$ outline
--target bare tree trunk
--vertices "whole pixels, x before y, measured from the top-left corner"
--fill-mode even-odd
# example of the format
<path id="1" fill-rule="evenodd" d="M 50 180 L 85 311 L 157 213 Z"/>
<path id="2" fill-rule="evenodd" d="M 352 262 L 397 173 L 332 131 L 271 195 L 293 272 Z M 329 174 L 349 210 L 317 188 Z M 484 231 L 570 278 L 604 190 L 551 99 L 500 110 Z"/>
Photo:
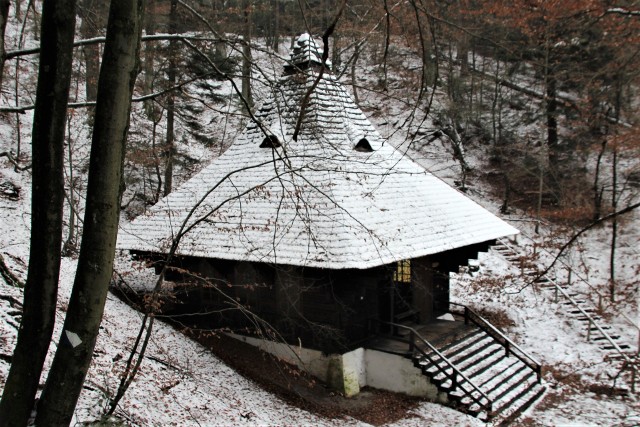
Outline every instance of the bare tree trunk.
<path id="1" fill-rule="evenodd" d="M 164 183 L 163 196 L 167 196 L 172 191 L 173 173 L 173 162 L 176 149 L 175 148 L 174 134 L 175 104 L 173 92 L 168 98 L 167 107 L 167 126 L 166 133 L 165 156 L 166 159 L 164 175 Z M 175 79 L 175 73 L 174 75 L 174 81 Z"/>
<path id="2" fill-rule="evenodd" d="M 167 105 L 166 109 L 167 113 L 167 121 L 165 153 L 166 162 L 165 166 L 164 183 L 164 188 L 163 195 L 166 196 L 172 191 L 173 173 L 173 162 L 176 149 L 175 146 L 175 133 L 174 129 L 175 113 L 175 91 L 172 90 L 168 95 Z M 169 43 L 169 58 L 168 81 L 168 87 L 174 87 L 176 84 L 177 50 L 175 41 L 171 40 Z M 178 0 L 171 0 L 169 31 L 173 35 L 177 30 L 177 10 Z"/>
<path id="3" fill-rule="evenodd" d="M 95 101 L 97 94 L 97 82 L 99 71 L 99 44 L 90 44 L 82 47 L 85 65 L 85 94 L 87 101 Z M 97 36 L 95 17 L 99 14 L 96 10 L 96 0 L 84 0 L 79 9 L 79 15 L 81 19 L 80 30 L 81 37 L 87 39 Z"/>
<path id="4" fill-rule="evenodd" d="M 539 161 L 539 181 L 538 196 L 536 210 L 536 218 L 535 233 L 539 235 L 540 229 L 541 215 L 543 194 L 544 190 L 544 159 L 540 158 Z"/>
<path id="5" fill-rule="evenodd" d="M 594 206 L 594 210 L 593 219 L 594 221 L 601 217 L 602 213 L 603 189 L 599 182 L 600 178 L 600 170 L 602 166 L 602 159 L 606 150 L 607 144 L 607 140 L 605 135 L 601 144 L 601 148 L 597 158 L 596 165 L 593 187 Z"/>
<path id="6" fill-rule="evenodd" d="M 273 44 L 272 48 L 274 52 L 279 53 L 280 35 L 280 0 L 273 0 L 274 7 L 274 11 L 273 36 Z"/>
<path id="7" fill-rule="evenodd" d="M 39 40 L 39 34 L 38 29 L 40 26 L 40 19 L 39 19 L 35 4 L 35 0 L 29 0 L 28 4 L 27 5 L 27 16 L 28 14 L 29 9 L 31 9 L 33 18 L 33 26 L 34 38 L 35 40 Z M 27 19 L 25 15 L 25 24 Z"/>
<path id="8" fill-rule="evenodd" d="M 356 72 L 357 64 L 360 54 L 360 43 L 356 43 L 354 47 L 354 53 L 351 65 L 351 81 L 354 98 L 354 102 L 359 105 L 359 97 L 357 87 L 357 79 Z"/>
<path id="9" fill-rule="evenodd" d="M 500 142 L 498 138 L 498 122 L 497 118 L 498 110 L 498 101 L 501 96 L 500 81 L 499 75 L 500 69 L 500 62 L 498 59 L 496 62 L 495 78 L 494 95 L 492 102 L 491 110 L 492 126 L 492 140 L 494 148 L 498 146 Z"/>
<path id="10" fill-rule="evenodd" d="M 6 54 L 4 38 L 5 34 L 6 26 L 8 18 L 10 4 L 10 0 L 0 0 L 0 88 L 2 87 L 4 66 L 5 64 Z"/>
<path id="11" fill-rule="evenodd" d="M 23 317 L 11 366 L 0 405 L 0 426 L 26 426 L 33 407 L 43 365 L 54 328 L 61 249 L 64 190 L 64 137 L 72 64 L 72 50 L 75 27 L 75 0 L 45 0 L 43 4 L 42 37 L 32 141 L 33 176 L 32 181 L 32 206 L 30 252 L 27 282 L 25 287 Z"/>
<path id="12" fill-rule="evenodd" d="M 390 19 L 391 17 L 387 2 L 387 0 L 383 0 L 383 4 L 385 13 L 385 32 L 384 49 L 382 63 L 383 70 L 381 90 L 386 91 L 388 88 L 388 66 L 387 62 L 388 58 L 390 42 L 391 24 Z"/>
<path id="13" fill-rule="evenodd" d="M 144 71 L 144 87 L 143 92 L 145 95 L 153 93 L 153 83 L 155 75 L 155 69 L 154 65 L 155 57 L 155 42 L 148 41 L 145 46 L 144 53 L 144 59 L 143 63 Z M 154 12 L 155 4 L 155 0 L 147 0 L 147 12 L 145 18 L 145 31 L 147 35 L 151 35 L 155 34 L 155 16 Z M 146 115 L 155 123 L 156 119 L 154 104 L 154 100 L 148 100 L 144 102 Z"/>
<path id="14" fill-rule="evenodd" d="M 612 221 L 611 241 L 609 262 L 610 264 L 610 276 L 609 280 L 610 292 L 610 301 L 615 303 L 616 291 L 616 274 L 615 263 L 617 239 L 618 227 L 618 218 L 614 217 Z M 612 173 L 612 195 L 611 201 L 612 211 L 616 213 L 618 204 L 617 193 L 617 178 L 618 156 L 616 144 L 613 144 Z"/>
<path id="15" fill-rule="evenodd" d="M 103 313 L 110 280 L 112 276 L 120 206 L 124 152 L 129 122 L 132 92 L 139 67 L 139 54 L 144 5 L 144 0 L 111 0 L 106 40 L 99 81 L 91 155 L 82 241 L 75 280 L 60 340 L 38 407 L 35 425 L 44 426 L 58 426 L 70 423 L 91 360 Z"/>
<path id="16" fill-rule="evenodd" d="M 253 107 L 252 93 L 251 88 L 251 74 L 252 56 L 250 44 L 251 42 L 252 6 L 251 0 L 244 0 L 243 4 L 244 8 L 244 16 L 245 18 L 243 36 L 244 43 L 243 47 L 242 78 L 241 93 L 246 102 L 249 107 Z"/>
<path id="17" fill-rule="evenodd" d="M 615 303 L 616 293 L 616 267 L 615 263 L 618 228 L 618 218 L 614 216 L 612 223 L 612 228 L 610 252 L 610 276 L 609 280 L 610 288 L 610 301 Z M 612 146 L 613 155 L 612 158 L 612 192 L 611 201 L 612 211 L 616 213 L 618 206 L 618 147 L 616 142 Z M 614 117 L 617 123 L 619 119 L 622 101 L 622 78 L 618 76 L 615 93 L 614 110 Z"/>
<path id="18" fill-rule="evenodd" d="M 464 79 L 468 76 L 469 72 L 468 53 L 469 55 L 469 36 L 464 32 L 460 32 L 458 35 L 457 52 L 456 56 L 460 64 L 460 77 Z"/>
<path id="19" fill-rule="evenodd" d="M 555 159 L 558 141 L 557 105 L 558 107 L 556 80 L 554 75 L 550 74 L 547 76 L 546 89 L 546 107 L 547 129 L 547 144 L 549 151 L 549 158 L 552 162 Z"/>
<path id="20" fill-rule="evenodd" d="M 69 182 L 69 191 L 67 201 L 69 205 L 69 221 L 67 238 L 63 246 L 62 256 L 69 256 L 76 253 L 76 237 L 75 230 L 76 226 L 75 221 L 77 213 L 76 210 L 74 191 L 75 184 L 73 162 L 73 155 L 72 142 L 70 137 L 71 131 L 70 127 L 71 125 L 71 121 L 67 119 L 67 124 L 68 130 L 67 134 L 68 142 L 68 150 Z"/>

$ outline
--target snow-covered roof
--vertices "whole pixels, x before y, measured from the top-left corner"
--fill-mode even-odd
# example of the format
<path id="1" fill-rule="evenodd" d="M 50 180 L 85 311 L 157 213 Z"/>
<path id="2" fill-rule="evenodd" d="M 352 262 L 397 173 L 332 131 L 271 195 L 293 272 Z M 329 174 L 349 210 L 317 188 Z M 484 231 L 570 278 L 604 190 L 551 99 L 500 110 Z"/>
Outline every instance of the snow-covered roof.
<path id="1" fill-rule="evenodd" d="M 322 59 L 323 49 L 321 49 L 312 37 L 307 32 L 298 37 L 294 45 L 291 54 L 291 64 L 304 67 L 310 64 L 316 64 L 320 65 L 323 64 Z M 327 61 L 325 65 L 330 66 L 330 61 Z"/>
<path id="2" fill-rule="evenodd" d="M 255 114 L 258 123 L 252 123 L 225 153 L 175 191 L 123 228 L 119 235 L 118 248 L 166 254 L 174 237 L 183 233 L 177 251 L 180 255 L 332 268 L 368 268 L 397 261 L 441 252 L 514 234 L 518 231 L 425 170 L 385 142 L 333 74 L 325 70 L 321 79 L 309 97 L 296 141 L 292 139 L 303 101 L 318 76 L 319 69 L 309 68 L 302 72 L 284 75 L 274 89 L 271 96 Z M 293 52 L 292 63 L 300 60 Z"/>

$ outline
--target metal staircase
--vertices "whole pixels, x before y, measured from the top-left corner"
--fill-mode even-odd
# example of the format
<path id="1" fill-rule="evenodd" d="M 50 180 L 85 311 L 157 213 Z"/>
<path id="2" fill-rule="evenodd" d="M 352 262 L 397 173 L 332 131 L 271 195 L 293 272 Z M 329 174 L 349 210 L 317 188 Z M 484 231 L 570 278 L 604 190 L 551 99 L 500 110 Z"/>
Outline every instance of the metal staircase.
<path id="1" fill-rule="evenodd" d="M 617 370 L 628 374 L 626 379 L 632 392 L 635 392 L 636 383 L 640 362 L 637 351 L 633 352 L 633 347 L 600 316 L 598 308 L 586 297 L 576 292 L 571 288 L 570 283 L 563 283 L 556 280 L 548 274 L 540 274 L 534 263 L 524 261 L 530 258 L 524 249 L 516 246 L 505 239 L 501 239 L 490 249 L 520 269 L 523 276 L 532 281 L 537 288 L 546 292 L 547 299 L 552 301 L 564 308 L 563 312 L 571 319 L 579 325 L 578 329 L 588 342 L 598 346 L 605 353 L 605 359 Z M 564 267 L 570 269 L 569 265 Z"/>

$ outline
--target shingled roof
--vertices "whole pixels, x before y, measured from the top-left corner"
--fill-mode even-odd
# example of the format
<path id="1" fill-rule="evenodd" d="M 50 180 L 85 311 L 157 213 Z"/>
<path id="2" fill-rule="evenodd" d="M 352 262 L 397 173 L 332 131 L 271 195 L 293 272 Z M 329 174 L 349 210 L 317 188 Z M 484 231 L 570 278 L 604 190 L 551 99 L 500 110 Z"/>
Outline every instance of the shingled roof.
<path id="1" fill-rule="evenodd" d="M 270 97 L 255 114 L 256 119 L 225 153 L 175 191 L 123 228 L 118 239 L 118 248 L 157 253 L 166 253 L 173 239 L 185 224 L 177 251 L 179 255 L 341 269 L 348 268 L 362 269 L 449 250 L 514 234 L 518 231 L 428 172 L 384 141 L 333 74 L 326 70 L 310 95 L 296 140 L 292 139 L 303 101 L 318 77 L 321 67 L 321 51 L 311 37 L 304 35 L 298 39 L 287 71 L 274 88 Z"/>

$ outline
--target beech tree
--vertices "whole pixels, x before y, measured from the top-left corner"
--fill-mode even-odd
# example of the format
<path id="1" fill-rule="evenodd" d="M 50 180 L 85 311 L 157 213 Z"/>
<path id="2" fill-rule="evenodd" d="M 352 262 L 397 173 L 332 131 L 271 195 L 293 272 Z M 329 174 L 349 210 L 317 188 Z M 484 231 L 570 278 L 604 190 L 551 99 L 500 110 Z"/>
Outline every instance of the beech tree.
<path id="1" fill-rule="evenodd" d="M 45 0 L 43 4 L 41 36 L 41 49 L 33 126 L 32 149 L 33 172 L 30 258 L 24 296 L 23 315 L 11 366 L 0 404 L 0 426 L 26 426 L 32 410 L 43 366 L 53 331 L 56 310 L 58 279 L 60 266 L 64 189 L 63 167 L 64 139 L 72 62 L 72 50 L 75 26 L 75 0 Z"/>
<path id="2" fill-rule="evenodd" d="M 139 69 L 139 53 L 144 11 L 144 0 L 111 0 L 106 39 L 98 85 L 97 99 L 92 141 L 83 233 L 75 280 L 60 339 L 37 410 L 36 425 L 69 425 L 92 357 L 102 317 L 110 280 L 112 276 L 120 208 L 122 173 L 125 145 L 129 123 L 131 100 L 134 85 Z"/>
<path id="3" fill-rule="evenodd" d="M 5 45 L 4 40 L 5 31 L 8 18 L 10 4 L 10 0 L 0 0 L 0 88 L 2 85 L 2 78 L 4 69 L 4 65 L 6 57 Z"/>

